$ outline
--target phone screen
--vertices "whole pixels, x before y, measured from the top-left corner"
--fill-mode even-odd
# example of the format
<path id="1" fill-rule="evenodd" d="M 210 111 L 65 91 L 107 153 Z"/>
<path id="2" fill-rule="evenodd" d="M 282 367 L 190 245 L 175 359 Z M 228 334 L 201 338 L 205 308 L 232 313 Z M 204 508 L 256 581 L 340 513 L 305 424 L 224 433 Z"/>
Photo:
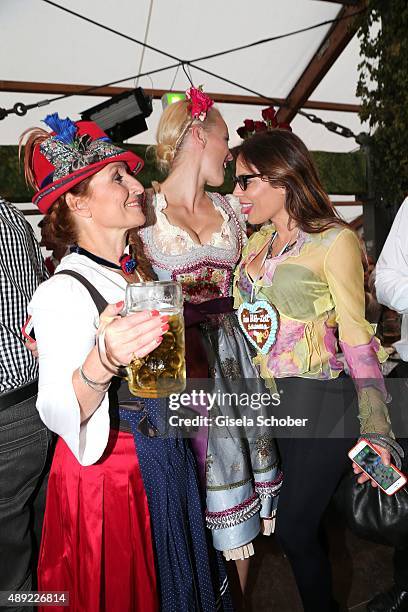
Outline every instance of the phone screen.
<path id="1" fill-rule="evenodd" d="M 382 463 L 381 458 L 370 446 L 366 445 L 352 460 L 359 465 L 363 469 L 385 490 L 386 490 L 396 482 L 401 476 L 390 466 L 386 466 Z"/>

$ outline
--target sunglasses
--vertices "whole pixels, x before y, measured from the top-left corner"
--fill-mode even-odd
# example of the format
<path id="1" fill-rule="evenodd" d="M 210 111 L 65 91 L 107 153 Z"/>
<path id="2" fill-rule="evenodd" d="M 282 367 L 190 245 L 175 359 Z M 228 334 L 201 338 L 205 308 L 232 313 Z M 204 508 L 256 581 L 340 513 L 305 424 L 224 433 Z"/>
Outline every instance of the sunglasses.
<path id="1" fill-rule="evenodd" d="M 233 182 L 235 187 L 238 184 L 241 190 L 244 191 L 246 190 L 250 179 L 255 178 L 262 178 L 260 179 L 267 182 L 271 182 L 270 178 L 259 173 L 257 174 L 249 174 L 241 175 L 233 177 Z"/>

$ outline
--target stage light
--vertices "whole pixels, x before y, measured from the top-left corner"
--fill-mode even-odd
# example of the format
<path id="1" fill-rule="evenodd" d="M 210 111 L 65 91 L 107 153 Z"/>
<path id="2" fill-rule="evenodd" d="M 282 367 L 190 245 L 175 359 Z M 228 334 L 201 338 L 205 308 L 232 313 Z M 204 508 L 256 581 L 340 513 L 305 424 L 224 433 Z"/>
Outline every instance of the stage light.
<path id="1" fill-rule="evenodd" d="M 115 96 L 108 100 L 81 113 L 82 120 L 86 120 L 95 121 L 108 135 L 114 142 L 121 142 L 148 129 L 145 119 L 152 113 L 152 98 L 144 93 L 142 88 L 139 87 L 130 92 L 126 92 L 122 94 Z"/>
<path id="2" fill-rule="evenodd" d="M 184 93 L 172 92 L 168 92 L 163 95 L 161 99 L 162 103 L 163 110 L 165 110 L 167 106 L 176 102 L 180 100 L 182 100 L 186 99 L 186 94 Z"/>

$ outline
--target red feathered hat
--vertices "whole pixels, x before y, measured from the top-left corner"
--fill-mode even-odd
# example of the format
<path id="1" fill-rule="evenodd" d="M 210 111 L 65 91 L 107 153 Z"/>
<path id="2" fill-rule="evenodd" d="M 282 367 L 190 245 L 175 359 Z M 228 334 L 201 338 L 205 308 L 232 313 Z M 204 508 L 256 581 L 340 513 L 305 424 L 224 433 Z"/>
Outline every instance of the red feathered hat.
<path id="1" fill-rule="evenodd" d="M 96 173 L 109 163 L 123 161 L 135 175 L 143 168 L 143 160 L 131 151 L 127 151 L 112 144 L 109 138 L 96 123 L 88 121 L 79 121 L 75 123 L 68 118 L 60 119 L 57 113 L 46 116 L 44 121 L 53 131 L 48 138 L 34 148 L 32 160 L 32 166 L 38 190 L 32 200 L 43 214 L 47 213 L 52 204 L 63 194 L 70 190 L 75 185 Z"/>

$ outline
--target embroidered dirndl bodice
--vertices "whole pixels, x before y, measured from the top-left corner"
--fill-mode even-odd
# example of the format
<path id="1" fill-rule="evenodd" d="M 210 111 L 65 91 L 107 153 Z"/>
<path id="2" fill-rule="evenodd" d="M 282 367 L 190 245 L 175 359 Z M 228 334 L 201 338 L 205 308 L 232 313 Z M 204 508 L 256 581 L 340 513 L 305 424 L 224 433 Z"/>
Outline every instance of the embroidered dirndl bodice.
<path id="1" fill-rule="evenodd" d="M 164 195 L 160 193 L 148 194 L 145 226 L 140 230 L 139 235 L 143 244 L 144 252 L 159 280 L 171 279 L 181 283 L 185 301 L 199 303 L 216 298 L 231 296 L 232 274 L 240 258 L 245 238 L 244 227 L 238 204 L 231 196 L 224 197 L 216 193 L 208 193 L 216 210 L 221 214 L 224 220 L 219 232 L 214 233 L 207 244 L 197 244 L 186 231 L 171 224 L 163 211 L 167 205 Z"/>
<path id="2" fill-rule="evenodd" d="M 206 486 L 206 524 L 212 532 L 214 547 L 225 552 L 233 558 L 243 558 L 253 554 L 252 541 L 260 531 L 261 523 L 260 518 L 272 519 L 277 505 L 277 496 L 281 479 L 274 442 L 264 427 L 259 427 L 256 435 L 247 440 L 246 431 L 241 434 L 246 440 L 245 444 L 227 427 L 221 432 L 211 427 L 194 447 L 198 466 L 205 468 Z M 182 284 L 184 299 L 192 304 L 199 304 L 220 298 L 228 298 L 231 294 L 232 275 L 240 259 L 243 246 L 246 241 L 245 227 L 238 200 L 232 196 L 222 196 L 216 193 L 208 193 L 215 208 L 223 218 L 221 226 L 206 244 L 197 244 L 186 231 L 171 224 L 164 211 L 167 205 L 163 194 L 148 192 L 146 223 L 139 233 L 144 252 L 159 280 L 174 279 Z M 265 392 L 262 380 L 257 377 L 250 350 L 243 337 L 234 312 L 222 310 L 208 315 L 205 322 L 187 328 L 187 333 L 196 330 L 201 339 L 208 364 L 208 374 L 217 381 L 217 389 L 222 395 L 236 389 L 237 381 L 251 380 L 257 392 Z M 187 361 L 189 350 L 193 361 L 203 362 L 202 355 L 190 335 L 187 345 Z M 233 401 L 228 408 L 229 415 L 242 416 L 241 406 Z M 213 410 L 222 415 L 225 407 L 221 403 Z"/>

